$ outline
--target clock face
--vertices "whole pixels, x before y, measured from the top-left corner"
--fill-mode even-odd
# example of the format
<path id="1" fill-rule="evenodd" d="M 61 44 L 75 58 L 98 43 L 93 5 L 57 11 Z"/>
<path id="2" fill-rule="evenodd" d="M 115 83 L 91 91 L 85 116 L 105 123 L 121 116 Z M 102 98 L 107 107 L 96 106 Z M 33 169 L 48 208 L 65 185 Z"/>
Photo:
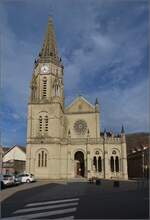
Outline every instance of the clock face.
<path id="1" fill-rule="evenodd" d="M 50 68 L 46 65 L 43 65 L 41 68 L 41 73 L 48 73 L 49 69 Z"/>
<path id="2" fill-rule="evenodd" d="M 81 135 L 85 134 L 85 133 L 87 129 L 87 125 L 86 121 L 79 119 L 81 120 L 77 120 L 74 124 L 74 129 L 77 134 L 83 134 Z"/>

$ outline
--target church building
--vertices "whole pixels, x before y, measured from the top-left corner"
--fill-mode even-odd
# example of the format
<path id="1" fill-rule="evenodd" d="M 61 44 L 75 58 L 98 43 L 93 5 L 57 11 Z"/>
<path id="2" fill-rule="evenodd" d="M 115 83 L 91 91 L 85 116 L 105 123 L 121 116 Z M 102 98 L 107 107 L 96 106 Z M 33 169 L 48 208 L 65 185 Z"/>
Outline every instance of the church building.
<path id="1" fill-rule="evenodd" d="M 45 179 L 69 179 L 81 177 L 87 178 L 96 177 L 110 179 L 114 178 L 123 179 L 128 179 L 127 166 L 126 141 L 124 129 L 123 126 L 120 135 L 115 136 L 113 132 L 101 132 L 100 127 L 100 107 L 97 98 L 94 105 L 92 104 L 82 96 L 77 97 L 69 106 L 65 107 L 64 104 L 64 67 L 61 59 L 58 54 L 53 24 L 51 18 L 49 18 L 48 27 L 42 49 L 37 59 L 34 66 L 30 88 L 31 88 L 31 93 L 28 105 L 27 132 L 27 160 L 26 171 L 35 175 L 36 178 Z"/>

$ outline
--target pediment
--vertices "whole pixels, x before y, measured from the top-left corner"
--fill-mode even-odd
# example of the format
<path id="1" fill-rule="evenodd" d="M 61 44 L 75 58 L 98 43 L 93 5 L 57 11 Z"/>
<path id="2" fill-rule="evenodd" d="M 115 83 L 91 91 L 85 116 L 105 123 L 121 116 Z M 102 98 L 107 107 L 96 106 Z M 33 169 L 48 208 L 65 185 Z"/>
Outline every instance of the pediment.
<path id="1" fill-rule="evenodd" d="M 95 106 L 93 105 L 84 98 L 85 97 L 80 96 L 76 98 L 70 105 L 66 107 L 66 113 L 80 113 L 84 112 L 82 113 L 87 112 L 95 112 Z"/>

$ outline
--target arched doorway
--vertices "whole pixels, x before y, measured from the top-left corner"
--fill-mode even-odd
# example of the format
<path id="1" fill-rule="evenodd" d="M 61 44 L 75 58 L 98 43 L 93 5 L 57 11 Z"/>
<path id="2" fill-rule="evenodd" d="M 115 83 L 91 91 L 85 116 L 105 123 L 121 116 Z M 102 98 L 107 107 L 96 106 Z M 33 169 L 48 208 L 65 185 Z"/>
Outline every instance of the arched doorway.
<path id="1" fill-rule="evenodd" d="M 74 156 L 74 159 L 76 163 L 75 164 L 75 174 L 76 176 L 80 176 L 84 177 L 85 168 L 84 161 L 84 156 L 83 152 L 79 151 L 77 151 Z"/>

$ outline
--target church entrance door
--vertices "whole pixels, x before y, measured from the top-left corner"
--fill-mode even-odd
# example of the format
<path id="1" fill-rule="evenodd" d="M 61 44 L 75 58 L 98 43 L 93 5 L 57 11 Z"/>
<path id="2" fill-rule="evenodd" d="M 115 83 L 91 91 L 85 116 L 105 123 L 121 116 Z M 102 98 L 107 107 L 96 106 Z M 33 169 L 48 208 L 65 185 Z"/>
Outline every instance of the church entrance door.
<path id="1" fill-rule="evenodd" d="M 74 159 L 76 163 L 75 164 L 76 168 L 75 166 L 75 172 L 76 176 L 80 176 L 84 177 L 85 168 L 84 161 L 84 156 L 83 152 L 79 151 L 77 151 L 74 156 Z"/>

